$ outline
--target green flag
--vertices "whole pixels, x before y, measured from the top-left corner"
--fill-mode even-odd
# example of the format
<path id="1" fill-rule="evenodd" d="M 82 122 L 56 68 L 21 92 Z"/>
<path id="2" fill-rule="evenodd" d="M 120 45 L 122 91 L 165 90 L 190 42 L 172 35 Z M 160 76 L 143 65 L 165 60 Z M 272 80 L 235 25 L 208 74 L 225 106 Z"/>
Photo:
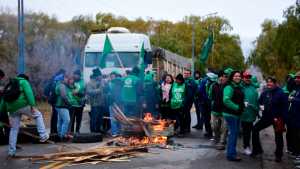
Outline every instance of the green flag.
<path id="1" fill-rule="evenodd" d="M 145 69 L 145 65 L 144 60 L 145 53 L 144 42 L 143 42 L 141 47 L 139 60 L 138 65 L 138 67 L 140 70 L 141 77 L 143 77 Z"/>
<path id="2" fill-rule="evenodd" d="M 113 51 L 113 48 L 111 43 L 107 34 L 106 35 L 104 45 L 101 58 L 100 59 L 100 67 L 103 68 L 106 66 L 105 63 L 107 55 Z"/>
<path id="3" fill-rule="evenodd" d="M 200 61 L 201 63 L 205 63 L 207 61 L 209 54 L 211 51 L 213 44 L 213 33 L 211 32 L 208 37 L 205 41 L 202 47 L 200 55 Z"/>

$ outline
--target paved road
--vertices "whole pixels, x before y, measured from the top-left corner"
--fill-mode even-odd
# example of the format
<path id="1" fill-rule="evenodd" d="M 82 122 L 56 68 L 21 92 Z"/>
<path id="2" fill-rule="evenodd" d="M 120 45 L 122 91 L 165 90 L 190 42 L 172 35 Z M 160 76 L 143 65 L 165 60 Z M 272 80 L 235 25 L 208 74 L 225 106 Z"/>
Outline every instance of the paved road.
<path id="1" fill-rule="evenodd" d="M 137 169 L 208 169 L 288 169 L 293 168 L 286 156 L 283 162 L 279 164 L 272 161 L 274 157 L 273 154 L 274 149 L 273 138 L 271 127 L 262 134 L 262 140 L 265 150 L 265 154 L 262 159 L 255 159 L 239 154 L 243 159 L 243 161 L 239 163 L 226 161 L 225 152 L 216 150 L 212 148 L 210 140 L 203 138 L 203 133 L 200 131 L 193 130 L 190 135 L 184 138 L 174 138 L 175 142 L 184 145 L 185 148 L 181 148 L 174 150 L 158 149 L 156 148 L 150 149 L 151 153 L 133 159 L 129 162 L 112 163 L 93 165 L 84 165 L 68 167 L 73 169 L 91 169 L 95 168 L 114 169 L 124 169 L 128 168 Z M 6 160 L 6 146 L 0 146 L 0 169 L 32 169 L 41 167 L 41 164 L 34 164 L 27 160 L 14 159 L 12 160 Z M 38 155 L 57 152 L 60 146 L 56 145 L 39 144 L 39 145 L 26 144 L 22 146 L 23 150 L 18 152 L 19 155 Z M 94 143 L 92 144 L 69 144 L 83 149 L 104 143 Z M 83 131 L 86 131 L 88 122 L 84 121 Z M 241 151 L 241 146 L 239 143 L 239 150 Z M 193 115 L 193 119 L 195 119 L 194 114 Z"/>

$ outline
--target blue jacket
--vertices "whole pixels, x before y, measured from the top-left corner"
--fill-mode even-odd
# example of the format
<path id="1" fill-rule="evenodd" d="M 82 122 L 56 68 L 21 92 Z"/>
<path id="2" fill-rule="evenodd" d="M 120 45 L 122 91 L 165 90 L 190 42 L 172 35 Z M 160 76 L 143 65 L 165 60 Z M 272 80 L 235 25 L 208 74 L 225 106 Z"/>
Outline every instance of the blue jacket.
<path id="1" fill-rule="evenodd" d="M 197 89 L 197 85 L 194 80 L 194 79 L 190 77 L 190 78 L 185 79 L 186 91 L 186 99 L 185 101 L 186 105 L 192 105 L 194 101 L 195 95 Z"/>
<path id="2" fill-rule="evenodd" d="M 270 90 L 271 89 L 265 89 L 261 95 L 259 99 L 259 103 L 260 105 L 264 105 L 264 110 L 262 114 L 262 118 L 270 120 L 272 120 L 275 118 L 281 117 L 282 118 L 286 121 L 287 114 L 288 110 L 288 98 L 284 93 L 282 89 L 278 87 L 275 88 Z"/>
<path id="3" fill-rule="evenodd" d="M 294 94 L 290 95 L 294 98 L 290 101 L 289 109 L 290 107 L 289 112 L 287 116 L 287 122 L 286 122 L 289 127 L 300 129 L 300 86 L 298 86 L 296 90 L 293 92 L 292 93 Z"/>

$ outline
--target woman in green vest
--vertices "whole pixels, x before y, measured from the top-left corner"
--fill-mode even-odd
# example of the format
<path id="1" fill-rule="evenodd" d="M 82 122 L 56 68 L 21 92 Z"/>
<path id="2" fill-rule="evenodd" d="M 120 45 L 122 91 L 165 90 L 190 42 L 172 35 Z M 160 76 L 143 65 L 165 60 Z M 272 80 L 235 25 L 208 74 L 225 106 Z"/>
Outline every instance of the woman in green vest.
<path id="1" fill-rule="evenodd" d="M 172 84 L 170 96 L 170 103 L 171 113 L 173 113 L 169 116 L 172 120 L 176 120 L 175 129 L 176 130 L 177 130 L 179 126 L 179 137 L 183 137 L 184 135 L 184 126 L 185 128 L 184 121 L 184 105 L 186 93 L 186 87 L 184 81 L 183 75 L 182 74 L 178 74 L 174 83 Z"/>

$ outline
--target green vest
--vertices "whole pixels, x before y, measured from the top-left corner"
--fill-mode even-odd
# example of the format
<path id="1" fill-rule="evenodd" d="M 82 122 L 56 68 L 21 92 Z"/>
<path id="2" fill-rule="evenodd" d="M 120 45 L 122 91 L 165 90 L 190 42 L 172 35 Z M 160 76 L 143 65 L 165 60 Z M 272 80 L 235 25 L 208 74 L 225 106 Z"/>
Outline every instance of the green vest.
<path id="1" fill-rule="evenodd" d="M 172 87 L 171 94 L 172 95 L 171 100 L 171 108 L 173 109 L 177 109 L 183 107 L 185 94 L 185 84 L 179 85 L 178 83 L 174 82 Z"/>
<path id="2" fill-rule="evenodd" d="M 137 90 L 139 78 L 137 76 L 131 75 L 129 75 L 123 79 L 123 85 L 121 89 L 121 100 L 126 103 L 133 103 L 133 104 L 137 102 Z"/>

